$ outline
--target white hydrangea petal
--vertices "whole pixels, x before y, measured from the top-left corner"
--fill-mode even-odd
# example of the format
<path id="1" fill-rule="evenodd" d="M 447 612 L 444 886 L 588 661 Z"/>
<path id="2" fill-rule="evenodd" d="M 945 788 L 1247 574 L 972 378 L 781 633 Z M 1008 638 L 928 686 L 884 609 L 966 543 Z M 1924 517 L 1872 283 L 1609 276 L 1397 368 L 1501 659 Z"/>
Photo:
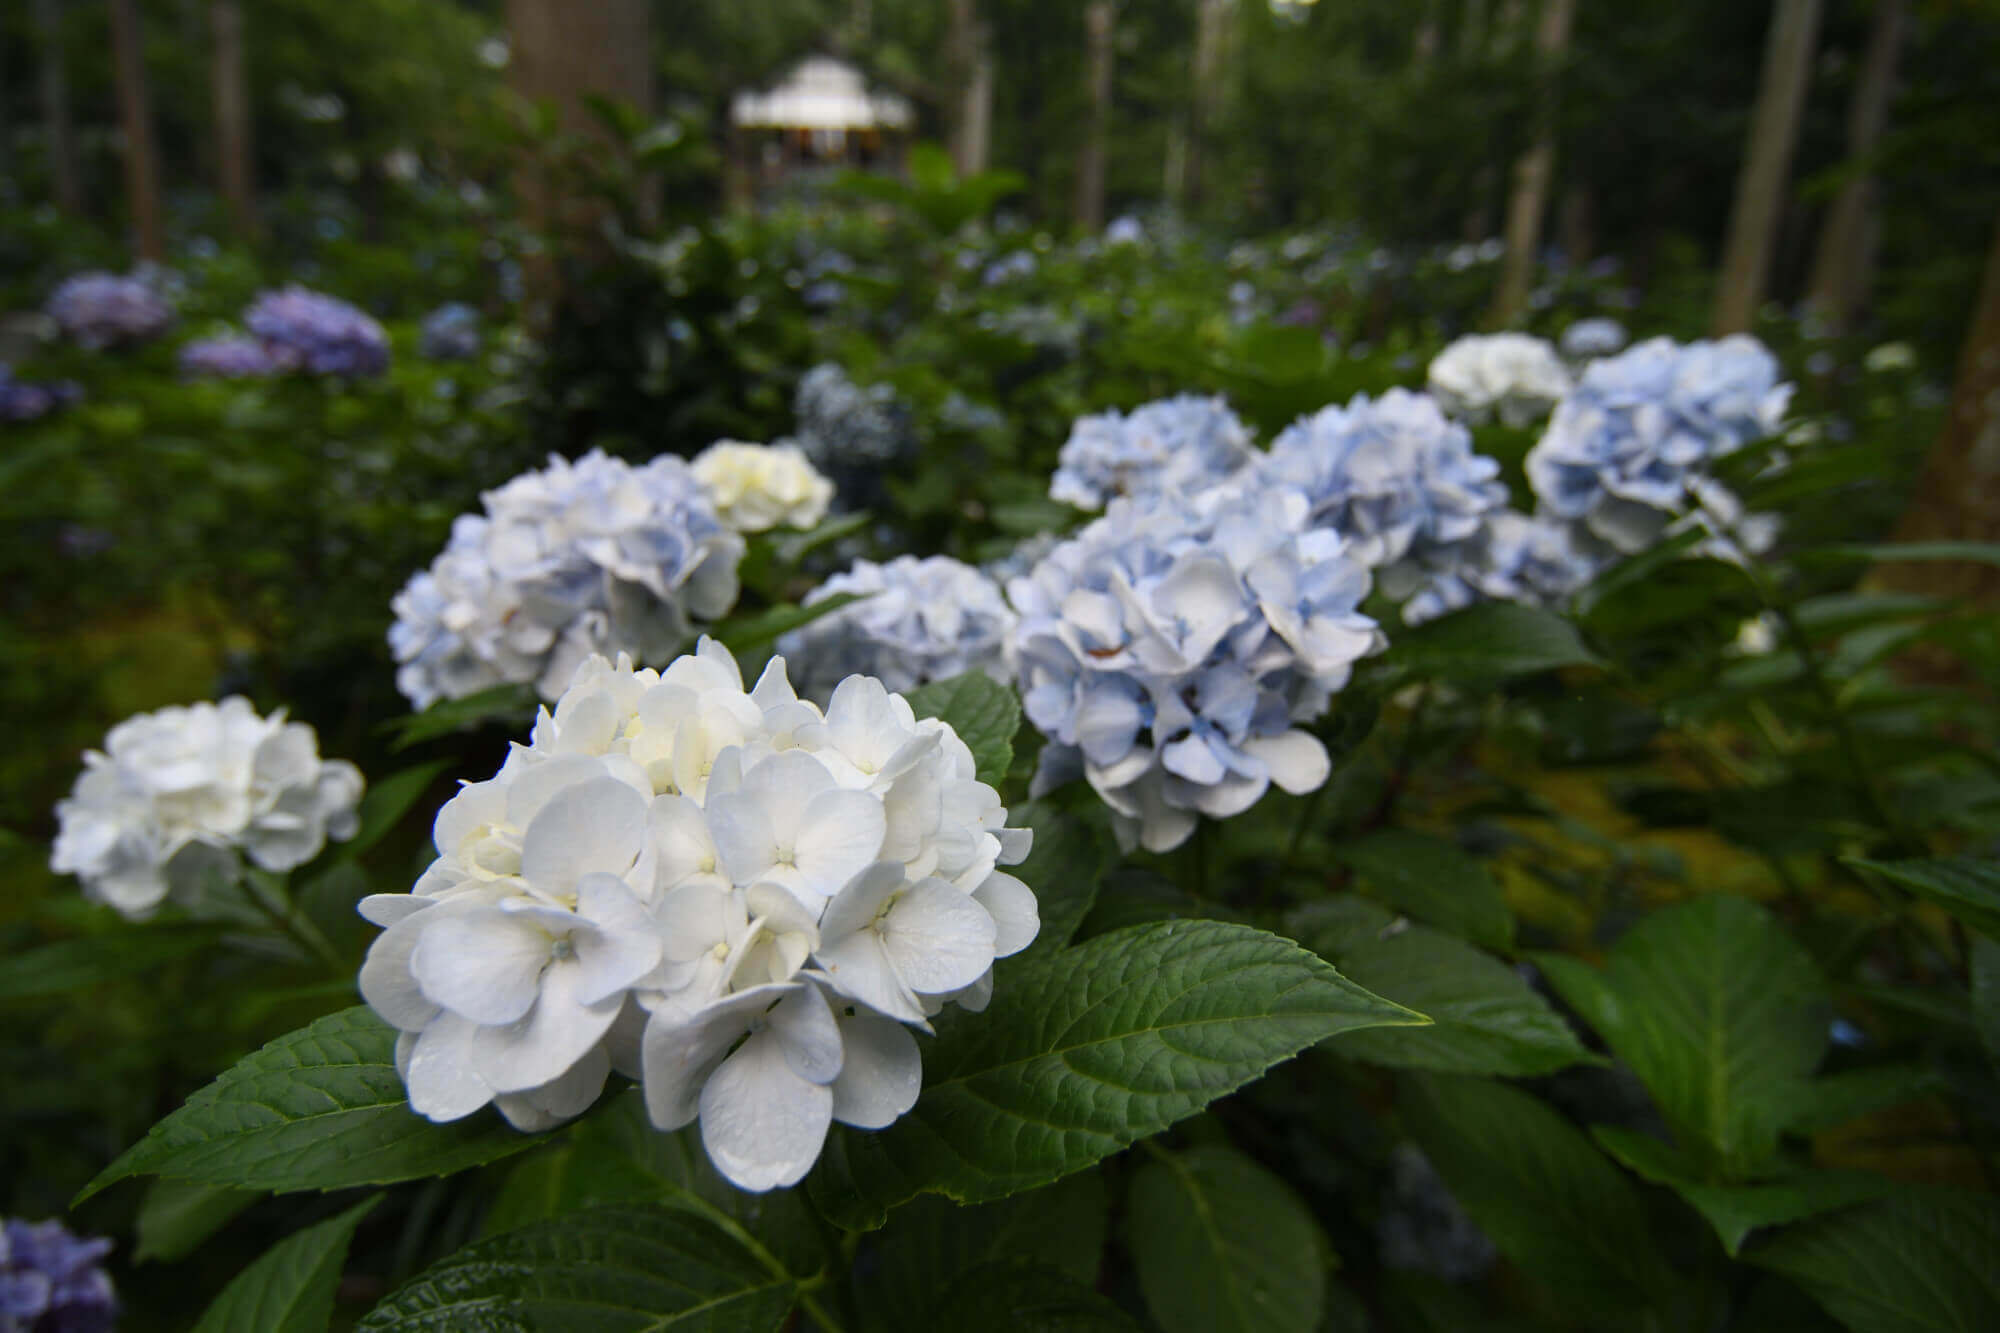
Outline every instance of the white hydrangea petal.
<path id="1" fill-rule="evenodd" d="M 419 1032 L 438 1015 L 440 1007 L 425 995 L 411 969 L 411 954 L 421 937 L 425 922 L 413 914 L 395 922 L 372 942 L 358 974 L 357 985 L 363 1000 L 385 1020 L 403 1032 Z M 422 908 L 436 906 L 424 900 L 416 899 Z"/>
<path id="2" fill-rule="evenodd" d="M 794 838 L 794 863 L 804 880 L 802 885 L 822 898 L 830 895 L 878 856 L 886 831 L 886 819 L 881 799 L 859 792 L 839 790 L 819 793 L 806 807 Z"/>
<path id="3" fill-rule="evenodd" d="M 410 969 L 427 999 L 454 1013 L 481 1024 L 506 1024 L 520 1019 L 534 1005 L 542 977 L 551 960 L 552 938 L 538 923 L 498 908 L 488 907 L 450 915 L 413 917 L 409 923 L 417 937 L 410 954 Z"/>
<path id="4" fill-rule="evenodd" d="M 590 1108 L 601 1094 L 611 1068 L 611 1060 L 604 1046 L 600 1045 L 591 1050 L 566 1073 L 550 1083 L 524 1092 L 499 1094 L 493 1098 L 495 1106 L 514 1128 L 523 1132 L 543 1132 L 574 1118 Z"/>
<path id="5" fill-rule="evenodd" d="M 557 963 L 544 972 L 539 996 L 525 1017 L 506 1026 L 481 1026 L 472 1042 L 475 1069 L 496 1092 L 515 1092 L 545 1084 L 562 1076 L 606 1034 L 622 1007 L 622 994 L 590 1005 L 581 999 L 587 981 L 579 967 Z"/>
<path id="6" fill-rule="evenodd" d="M 770 1030 L 781 1040 L 787 1062 L 798 1076 L 814 1083 L 828 1084 L 837 1077 L 842 1067 L 843 1051 L 841 1033 L 824 993 L 817 985 L 809 984 L 782 999 L 769 1012 L 766 1020 Z"/>
<path id="7" fill-rule="evenodd" d="M 993 952 L 996 958 L 1010 956 L 1031 945 L 1041 929 L 1036 895 L 1023 881 L 1008 873 L 995 871 L 988 874 L 971 895 L 995 921 L 996 933 Z"/>
<path id="8" fill-rule="evenodd" d="M 899 896 L 882 923 L 882 936 L 886 953 L 900 978 L 914 992 L 943 993 L 969 984 L 993 964 L 997 928 L 991 915 L 973 898 L 939 879 L 928 879 L 911 886 Z"/>
<path id="9" fill-rule="evenodd" d="M 922 1024 L 926 1014 L 891 962 L 882 935 L 872 928 L 862 928 L 835 938 L 823 938 L 816 957 L 830 984 L 842 994 L 884 1014 L 906 1022 Z"/>
<path id="10" fill-rule="evenodd" d="M 921 1057 L 916 1040 L 904 1025 L 873 1014 L 857 1013 L 838 1020 L 844 1057 L 839 1077 L 831 1084 L 833 1119 L 863 1129 L 882 1129 L 913 1108 L 921 1089 Z"/>
<path id="11" fill-rule="evenodd" d="M 818 1157 L 831 1124 L 833 1095 L 830 1087 L 803 1079 L 791 1068 L 776 1032 L 768 1030 L 752 1035 L 715 1070 L 699 1094 L 702 1141 L 719 1172 L 740 1188 L 754 1192 L 792 1185 L 804 1177 Z"/>
<path id="12" fill-rule="evenodd" d="M 646 1025 L 641 1050 L 644 1092 L 649 1118 L 656 1128 L 672 1131 L 693 1122 L 699 1112 L 702 1087 L 735 1042 L 747 1032 L 753 1019 L 765 1013 L 776 1001 L 799 988 L 797 983 L 763 986 L 734 993 L 691 1011 L 669 1006 L 655 1009 Z"/>
<path id="13" fill-rule="evenodd" d="M 591 874 L 579 881 L 577 915 L 590 923 L 590 927 L 571 933 L 574 964 L 580 976 L 577 998 L 587 1006 L 620 993 L 653 969 L 661 960 L 662 946 L 652 917 L 622 880 L 608 874 Z"/>
<path id="14" fill-rule="evenodd" d="M 447 1013 L 440 1016 L 417 1035 L 410 1049 L 405 1079 L 413 1110 L 436 1122 L 450 1122 L 474 1113 L 492 1100 L 493 1090 L 475 1070 L 472 1045 L 480 1029 L 474 1023 Z"/>
<path id="15" fill-rule="evenodd" d="M 539 810 L 522 835 L 522 878 L 547 893 L 566 894 L 574 892 L 581 877 L 598 871 L 620 876 L 631 869 L 643 850 L 647 826 L 646 802 L 626 783 L 607 777 L 593 779 L 557 793 Z"/>

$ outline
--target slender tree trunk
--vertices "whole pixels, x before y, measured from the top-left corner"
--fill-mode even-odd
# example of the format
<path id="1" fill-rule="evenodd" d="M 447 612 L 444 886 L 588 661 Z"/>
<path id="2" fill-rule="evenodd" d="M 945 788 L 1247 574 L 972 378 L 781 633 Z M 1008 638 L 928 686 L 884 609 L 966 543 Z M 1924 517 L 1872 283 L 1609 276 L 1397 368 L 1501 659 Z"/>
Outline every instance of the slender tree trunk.
<path id="1" fill-rule="evenodd" d="M 1106 153 L 1112 94 L 1116 0 L 1092 0 L 1085 8 L 1086 55 L 1088 116 L 1078 154 L 1074 216 L 1079 227 L 1094 234 L 1104 226 Z"/>
<path id="2" fill-rule="evenodd" d="M 1538 124 L 1534 143 L 1515 165 L 1513 187 L 1507 214 L 1503 267 L 1489 322 L 1501 326 L 1511 324 L 1526 308 L 1553 175 L 1556 144 L 1554 107 L 1558 67 L 1567 47 L 1576 0 L 1544 0 L 1535 35 L 1535 53 L 1540 66 Z"/>
<path id="3" fill-rule="evenodd" d="M 1716 337 L 1747 330 L 1764 295 L 1812 65 L 1822 0 L 1776 0 L 1767 41 L 1760 84 L 1730 219 L 1712 325 Z"/>
<path id="4" fill-rule="evenodd" d="M 34 15 L 41 47 L 39 90 L 48 168 L 54 200 L 61 211 L 73 216 L 82 214 L 83 200 L 69 102 L 65 53 L 61 35 L 60 0 L 35 0 Z"/>
<path id="5" fill-rule="evenodd" d="M 143 37 L 136 0 L 110 0 L 109 12 L 114 54 L 114 75 L 124 143 L 125 171 L 135 253 L 138 259 L 159 262 L 165 257 L 157 157 L 144 72 Z"/>
<path id="6" fill-rule="evenodd" d="M 1197 27 L 1192 62 L 1193 89 L 1189 104 L 1189 129 L 1182 175 L 1183 194 L 1190 204 L 1199 204 L 1204 190 L 1210 143 L 1221 118 L 1222 86 L 1228 23 L 1233 7 L 1233 0 L 1197 0 Z"/>
<path id="7" fill-rule="evenodd" d="M 993 69 L 990 48 L 990 33 L 977 12 L 976 0 L 951 0 L 947 16 L 946 59 L 948 78 L 956 93 L 949 120 L 949 145 L 955 168 L 962 178 L 986 170 L 989 163 Z"/>
<path id="8" fill-rule="evenodd" d="M 1873 171 L 1864 165 L 1842 188 L 1822 225 L 1807 299 L 1833 333 L 1845 332 L 1855 310 L 1866 302 L 1869 294 L 1873 254 L 1872 237 L 1878 187 Z M 1848 153 L 1853 162 L 1866 164 L 1885 131 L 1908 14 L 1907 0 L 1878 0 L 1864 62 L 1850 107 L 1848 126 Z"/>
<path id="9" fill-rule="evenodd" d="M 1895 534 L 1901 541 L 2000 541 L 2000 224 L 1996 227 L 1977 303 L 1961 353 L 1949 415 L 1921 473 L 1913 499 Z M 1881 582 L 1938 596 L 1972 596 L 1990 602 L 2000 593 L 2000 571 L 1984 565 L 1927 563 L 1920 565 L 1887 565 L 1881 572 Z"/>
<path id="10" fill-rule="evenodd" d="M 1580 182 L 1569 185 L 1564 191 L 1559 216 L 1559 238 L 1566 258 L 1573 267 L 1581 267 L 1589 262 L 1595 252 L 1595 205 L 1592 191 Z"/>
<path id="11" fill-rule="evenodd" d="M 239 0 L 212 0 L 209 12 L 212 49 L 212 87 L 218 178 L 235 233 L 243 239 L 254 239 L 258 231 L 253 186 L 251 126 L 244 61 L 243 16 Z"/>
<path id="12" fill-rule="evenodd" d="M 585 5 L 566 0 L 507 0 L 506 14 L 510 40 L 509 78 L 514 91 L 528 101 L 553 103 L 565 129 L 602 136 L 609 134 L 586 107 L 586 96 L 601 96 L 634 105 L 642 115 L 649 115 L 652 107 L 649 9 L 646 0 L 595 0 Z M 581 238 L 602 215 L 603 204 L 594 198 L 567 197 L 540 166 L 531 160 L 523 163 L 517 178 L 525 218 L 537 230 L 559 230 Z M 541 324 L 559 294 L 552 258 L 546 255 L 524 267 L 531 323 Z"/>

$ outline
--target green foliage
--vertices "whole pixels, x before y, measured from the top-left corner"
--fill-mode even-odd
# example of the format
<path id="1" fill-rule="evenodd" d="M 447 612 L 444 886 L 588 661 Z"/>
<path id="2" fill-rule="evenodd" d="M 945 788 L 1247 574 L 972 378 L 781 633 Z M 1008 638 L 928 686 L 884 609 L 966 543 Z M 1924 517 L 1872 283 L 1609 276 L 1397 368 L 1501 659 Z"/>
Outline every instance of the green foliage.
<path id="1" fill-rule="evenodd" d="M 949 724 L 974 755 L 979 781 L 996 786 L 1008 772 L 1013 760 L 1012 738 L 1021 725 L 1021 707 L 1012 689 L 975 670 L 947 680 L 929 682 L 909 692 L 907 697 L 918 718 L 937 718 Z"/>
<path id="2" fill-rule="evenodd" d="M 836 1132 L 807 1185 L 817 1206 L 844 1225 L 878 1226 L 888 1209 L 926 1191 L 977 1203 L 1059 1179 L 1183 1118 L 1313 1042 L 1346 1030 L 1421 1022 L 1422 1017 L 1371 994 L 1287 941 L 1250 929 L 1211 921 L 1136 926 L 1023 962 L 985 1013 L 969 1019 L 940 1019 L 938 1040 L 926 1051 L 925 1094 L 911 1113 L 880 1133 Z"/>
<path id="3" fill-rule="evenodd" d="M 1503 951 L 1512 948 L 1515 924 L 1500 889 L 1480 863 L 1448 842 L 1401 829 L 1388 829 L 1340 844 L 1334 851 L 1339 860 L 1394 907 L 1483 946 Z"/>
<path id="4" fill-rule="evenodd" d="M 328 1220 L 298 1232 L 273 1247 L 228 1285 L 195 1327 L 195 1333 L 325 1333 L 333 1306 L 335 1290 L 353 1233 L 381 1200 L 371 1198 Z"/>
<path id="5" fill-rule="evenodd" d="M 2000 865 L 1967 857 L 1892 863 L 1857 859 L 1852 863 L 1881 875 L 1897 885 L 1943 908 L 1969 926 L 1994 939 L 2000 939 Z"/>
<path id="6" fill-rule="evenodd" d="M 171 1261 L 185 1257 L 261 1197 L 257 1192 L 160 1177 L 149 1186 L 135 1219 L 138 1236 L 135 1259 Z"/>
<path id="7" fill-rule="evenodd" d="M 196 1094 L 96 1177 L 78 1201 L 124 1178 L 144 1174 L 279 1193 L 384 1184 L 446 1174 L 527 1149 L 535 1141 L 488 1116 L 439 1126 L 412 1112 L 394 1061 L 395 1032 L 364 1006 L 327 1016 L 260 1049 Z"/>
<path id="8" fill-rule="evenodd" d="M 1127 1202 L 1134 1260 L 1149 1311 L 1166 1333 L 1258 1333 L 1312 1333 L 1321 1322 L 1329 1257 L 1313 1216 L 1279 1178 L 1233 1149 L 1210 1145 L 1185 1152 L 1159 1151 L 1133 1178 Z"/>
<path id="9" fill-rule="evenodd" d="M 775 1331 L 789 1314 L 797 1295 L 799 1281 L 714 1222 L 682 1210 L 646 1205 L 608 1205 L 521 1228 L 470 1246 L 394 1291 L 359 1327 L 374 1333 L 486 1326 L 528 1328 L 556 1333 L 637 1333 L 641 1330 Z"/>
<path id="10" fill-rule="evenodd" d="M 1439 679 L 1475 686 L 1564 667 L 1592 665 L 1597 661 L 1569 622 L 1551 613 L 1506 602 L 1480 604 L 1424 624 L 1394 638 L 1384 668 L 1400 678 Z"/>
<path id="11" fill-rule="evenodd" d="M 1914 1333 L 1918 1330 L 1982 1330 L 2000 1320 L 2000 1277 L 1991 1260 L 2000 1245 L 2000 1208 L 1990 1196 L 1935 1190 L 1905 1193 L 1793 1228 L 1751 1252 L 1750 1261 L 1793 1278 L 1848 1327 L 1866 1333 Z"/>
<path id="12" fill-rule="evenodd" d="M 1339 968 L 1349 980 L 1432 1018 L 1432 1026 L 1416 1030 L 1359 1031 L 1337 1037 L 1325 1048 L 1344 1057 L 1392 1067 L 1426 1069 L 1449 1073 L 1524 1076 L 1549 1073 L 1577 1063 L 1594 1061 L 1565 1023 L 1509 966 L 1451 936 L 1400 920 L 1363 899 L 1348 897 L 1314 903 L 1295 910 L 1287 919 L 1287 930 Z"/>

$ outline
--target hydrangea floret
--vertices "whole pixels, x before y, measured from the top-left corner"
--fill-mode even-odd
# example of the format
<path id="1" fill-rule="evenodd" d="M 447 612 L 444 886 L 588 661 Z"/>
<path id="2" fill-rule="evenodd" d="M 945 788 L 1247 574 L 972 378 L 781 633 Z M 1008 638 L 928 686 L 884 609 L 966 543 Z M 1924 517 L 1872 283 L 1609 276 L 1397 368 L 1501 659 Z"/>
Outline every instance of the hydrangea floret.
<path id="1" fill-rule="evenodd" d="M 1111 807 L 1120 843 L 1164 852 L 1187 840 L 1202 815 L 1224 819 L 1252 806 L 1273 783 L 1292 794 L 1315 790 L 1329 775 L 1329 758 L 1321 742 L 1296 724 L 1320 717 L 1359 659 L 1383 645 L 1380 629 L 1358 609 L 1370 589 L 1369 571 L 1337 531 L 1311 525 L 1307 496 L 1289 487 L 1215 488 L 1197 497 L 1158 496 L 1113 502 L 1104 514 L 1007 588 L 1021 619 L 1016 635 L 1017 671 L 1027 716 L 1047 736 L 1037 790 L 1080 772 Z"/>
<path id="2" fill-rule="evenodd" d="M 1078 418 L 1061 450 L 1050 488 L 1051 497 L 1087 510 L 1100 510 L 1114 497 L 1170 493 L 1192 493 L 1224 480 L 1252 461 L 1251 433 L 1222 399 L 1183 395 L 1142 405 L 1128 414 L 1112 411 Z"/>
<path id="3" fill-rule="evenodd" d="M 434 309 L 423 318 L 419 331 L 419 354 L 427 359 L 439 361 L 468 361 L 478 355 L 482 340 L 480 318 L 477 310 L 463 302 L 449 302 Z"/>
<path id="4" fill-rule="evenodd" d="M 1393 388 L 1377 400 L 1359 394 L 1345 406 L 1331 405 L 1282 431 L 1258 467 L 1259 484 L 1293 488 L 1307 497 L 1312 524 L 1341 534 L 1351 557 L 1373 568 L 1382 591 L 1400 601 L 1440 575 L 1456 572 L 1483 530 L 1486 519 L 1506 506 L 1507 492 L 1496 461 L 1473 452 L 1470 431 L 1449 419 L 1428 396 Z"/>
<path id="5" fill-rule="evenodd" d="M 1693 488 L 1714 461 L 1779 430 L 1793 387 L 1779 382 L 1779 365 L 1761 343 L 1745 334 L 1682 345 L 1664 337 L 1647 340 L 1616 356 L 1592 362 L 1573 394 L 1559 406 L 1544 436 L 1526 456 L 1526 474 L 1544 512 L 1575 527 L 1580 545 L 1593 543 L 1627 555 L 1643 550 L 1697 506 Z"/>
<path id="6" fill-rule="evenodd" d="M 33 1223 L 11 1217 L 0 1224 L 0 1333 L 112 1333 L 119 1309 L 113 1284 L 102 1263 L 113 1246 L 109 1238 L 79 1238 L 54 1219 Z"/>
<path id="7" fill-rule="evenodd" d="M 438 1122 L 460 1119 L 491 1103 L 517 1128 L 540 1130 L 583 1112 L 615 1070 L 641 1083 L 651 1122 L 664 1131 L 695 1123 L 716 1169 L 744 1190 L 795 1184 L 816 1161 L 831 1123 L 881 1129 L 914 1106 L 922 1080 L 916 1037 L 947 1002 L 980 1011 L 991 994 L 993 961 L 1026 947 L 1040 929 L 1034 892 L 998 866 L 1018 863 L 1030 848 L 956 734 L 868 676 L 842 680 L 825 711 L 795 694 L 779 656 L 748 691 L 728 650 L 708 638 L 660 672 L 592 656 L 492 779 L 466 785 L 436 817 L 436 859 L 408 893 L 365 898 L 361 914 L 383 928 L 359 975 L 363 998 L 400 1031 L 396 1057 L 416 1111 Z"/>
<path id="8" fill-rule="evenodd" d="M 178 358 L 180 373 L 189 378 L 237 379 L 264 378 L 283 373 L 287 368 L 287 360 L 274 355 L 266 344 L 256 339 L 242 336 L 222 336 L 191 341 L 181 347 Z"/>
<path id="9" fill-rule="evenodd" d="M 168 328 L 175 315 L 172 307 L 145 273 L 124 275 L 95 271 L 75 275 L 59 285 L 48 300 L 46 311 L 66 336 L 89 351 L 142 343 L 156 338 Z"/>
<path id="10" fill-rule="evenodd" d="M 546 469 L 528 472 L 481 496 L 484 513 L 459 516 L 443 553 L 396 595 L 389 644 L 399 665 L 398 686 L 416 707 L 509 683 L 532 683 L 545 699 L 556 698 L 584 659 L 594 654 L 628 652 L 640 660 L 665 661 L 686 642 L 694 622 L 723 616 L 736 601 L 744 538 L 721 522 L 685 461 L 668 455 L 637 466 L 595 451 L 572 463 L 554 456 Z"/>
<path id="11" fill-rule="evenodd" d="M 1571 377 L 1552 345 L 1543 339 L 1519 333 L 1465 336 L 1451 343 L 1430 363 L 1427 388 L 1448 415 L 1478 426 L 1496 418 L 1504 425 L 1519 429 L 1545 417 L 1571 389 Z"/>
<path id="12" fill-rule="evenodd" d="M 711 445 L 693 459 L 692 470 L 722 522 L 741 532 L 761 532 L 781 525 L 810 530 L 823 519 L 834 496 L 834 484 L 818 472 L 795 444 L 762 445 L 723 439 Z"/>
<path id="13" fill-rule="evenodd" d="M 390 349 L 386 333 L 376 320 L 348 302 L 296 285 L 261 294 L 244 313 L 244 324 L 251 334 L 264 342 L 272 357 L 286 366 L 312 374 L 353 379 L 372 377 L 387 372 Z"/>
<path id="14" fill-rule="evenodd" d="M 59 827 L 51 864 L 56 872 L 77 875 L 87 895 L 135 919 L 148 915 L 169 895 L 192 904 L 209 883 L 232 880 L 242 871 L 242 857 L 263 871 L 286 872 L 313 858 L 329 838 L 342 841 L 355 833 L 363 776 L 350 762 L 321 759 L 314 729 L 277 713 L 263 717 L 241 696 L 167 708 L 129 718 L 111 730 L 101 751 L 90 751 L 71 795 L 56 806 Z"/>
<path id="15" fill-rule="evenodd" d="M 845 592 L 861 598 L 784 636 L 778 648 L 799 669 L 798 689 L 808 697 L 824 701 L 841 680 L 856 674 L 874 676 L 895 692 L 976 670 L 1003 681 L 1012 678 L 1010 655 L 1016 619 L 997 582 L 981 571 L 949 557 L 903 555 L 884 564 L 862 559 L 810 592 L 803 601 L 808 607 Z"/>

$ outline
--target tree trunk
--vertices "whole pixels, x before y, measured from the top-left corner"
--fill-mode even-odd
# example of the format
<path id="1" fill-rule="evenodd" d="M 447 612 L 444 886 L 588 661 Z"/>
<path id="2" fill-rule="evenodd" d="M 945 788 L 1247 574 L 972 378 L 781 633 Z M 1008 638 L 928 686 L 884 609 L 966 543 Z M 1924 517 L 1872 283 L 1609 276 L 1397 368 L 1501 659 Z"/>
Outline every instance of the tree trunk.
<path id="1" fill-rule="evenodd" d="M 1197 0 L 1197 24 L 1192 63 L 1192 90 L 1186 151 L 1181 171 L 1183 195 L 1190 204 L 1198 204 L 1202 197 L 1210 143 L 1221 117 L 1222 85 L 1228 22 L 1234 0 Z"/>
<path id="2" fill-rule="evenodd" d="M 60 211 L 76 217 L 82 213 L 83 201 L 69 102 L 65 54 L 61 33 L 59 0 L 35 0 L 35 20 L 41 47 L 39 90 L 47 160 L 53 197 Z"/>
<path id="3" fill-rule="evenodd" d="M 124 143 L 124 163 L 135 254 L 141 260 L 161 262 L 165 255 L 157 157 L 144 72 L 143 37 L 136 0 L 110 0 L 109 15 L 114 54 L 114 75 Z"/>
<path id="4" fill-rule="evenodd" d="M 1566 259 L 1571 266 L 1579 269 L 1588 264 L 1595 252 L 1595 205 L 1592 193 L 1586 185 L 1572 182 L 1564 191 L 1559 220 L 1559 238 Z"/>
<path id="5" fill-rule="evenodd" d="M 1872 245 L 1878 185 L 1872 170 L 1865 165 L 1885 131 L 1908 14 L 1907 0 L 1878 0 L 1864 62 L 1850 107 L 1848 130 L 1848 157 L 1862 168 L 1842 187 L 1822 226 L 1809 285 L 1808 301 L 1831 332 L 1844 333 L 1856 309 L 1867 301 L 1872 275 Z"/>
<path id="6" fill-rule="evenodd" d="M 1074 216 L 1079 228 L 1093 234 L 1104 226 L 1106 152 L 1111 104 L 1114 58 L 1115 0 L 1092 0 L 1085 8 L 1086 55 L 1088 116 L 1078 154 Z"/>
<path id="7" fill-rule="evenodd" d="M 1961 354 L 1949 416 L 1921 472 L 1914 496 L 1895 534 L 1899 541 L 2000 541 L 2000 224 L 1996 227 L 1976 307 Z M 1990 602 L 2000 591 L 2000 570 L 1985 565 L 1927 563 L 1919 565 L 1886 565 L 1881 572 L 1881 583 L 1944 597 L 1971 597 Z"/>
<path id="8" fill-rule="evenodd" d="M 1489 322 L 1505 327 L 1518 318 L 1527 305 L 1553 174 L 1556 143 L 1554 108 L 1557 70 L 1567 47 L 1576 0 L 1544 0 L 1535 35 L 1535 54 L 1539 65 L 1538 122 L 1535 141 L 1515 165 L 1513 189 L 1507 212 L 1503 266 Z"/>
<path id="9" fill-rule="evenodd" d="M 236 234 L 244 240 L 255 239 L 258 229 L 255 208 L 252 163 L 251 128 L 244 62 L 243 17 L 239 0 L 212 0 L 209 12 L 212 49 L 212 93 L 219 184 Z"/>
<path id="10" fill-rule="evenodd" d="M 1777 0 L 1767 40 L 1760 85 L 1730 219 L 1712 325 L 1715 336 L 1747 331 L 1763 298 L 1803 106 L 1809 82 L 1822 0 Z"/>
<path id="11" fill-rule="evenodd" d="M 988 29 L 977 13 L 976 0 L 950 0 L 946 38 L 946 63 L 949 82 L 957 91 L 949 121 L 949 145 L 955 168 L 962 178 L 987 170 L 989 162 L 993 70 Z"/>
<path id="12" fill-rule="evenodd" d="M 597 0 L 585 5 L 566 0 L 507 0 L 506 13 L 510 43 L 509 78 L 514 91 L 529 102 L 552 102 L 565 129 L 604 137 L 609 133 L 589 111 L 585 98 L 598 95 L 635 106 L 642 116 L 650 115 L 652 104 L 650 31 L 647 0 Z M 597 198 L 567 197 L 537 163 L 527 163 L 519 170 L 518 185 L 524 216 L 533 229 L 583 236 L 601 216 L 604 205 Z M 540 323 L 558 293 L 551 255 L 524 266 L 531 323 Z"/>

